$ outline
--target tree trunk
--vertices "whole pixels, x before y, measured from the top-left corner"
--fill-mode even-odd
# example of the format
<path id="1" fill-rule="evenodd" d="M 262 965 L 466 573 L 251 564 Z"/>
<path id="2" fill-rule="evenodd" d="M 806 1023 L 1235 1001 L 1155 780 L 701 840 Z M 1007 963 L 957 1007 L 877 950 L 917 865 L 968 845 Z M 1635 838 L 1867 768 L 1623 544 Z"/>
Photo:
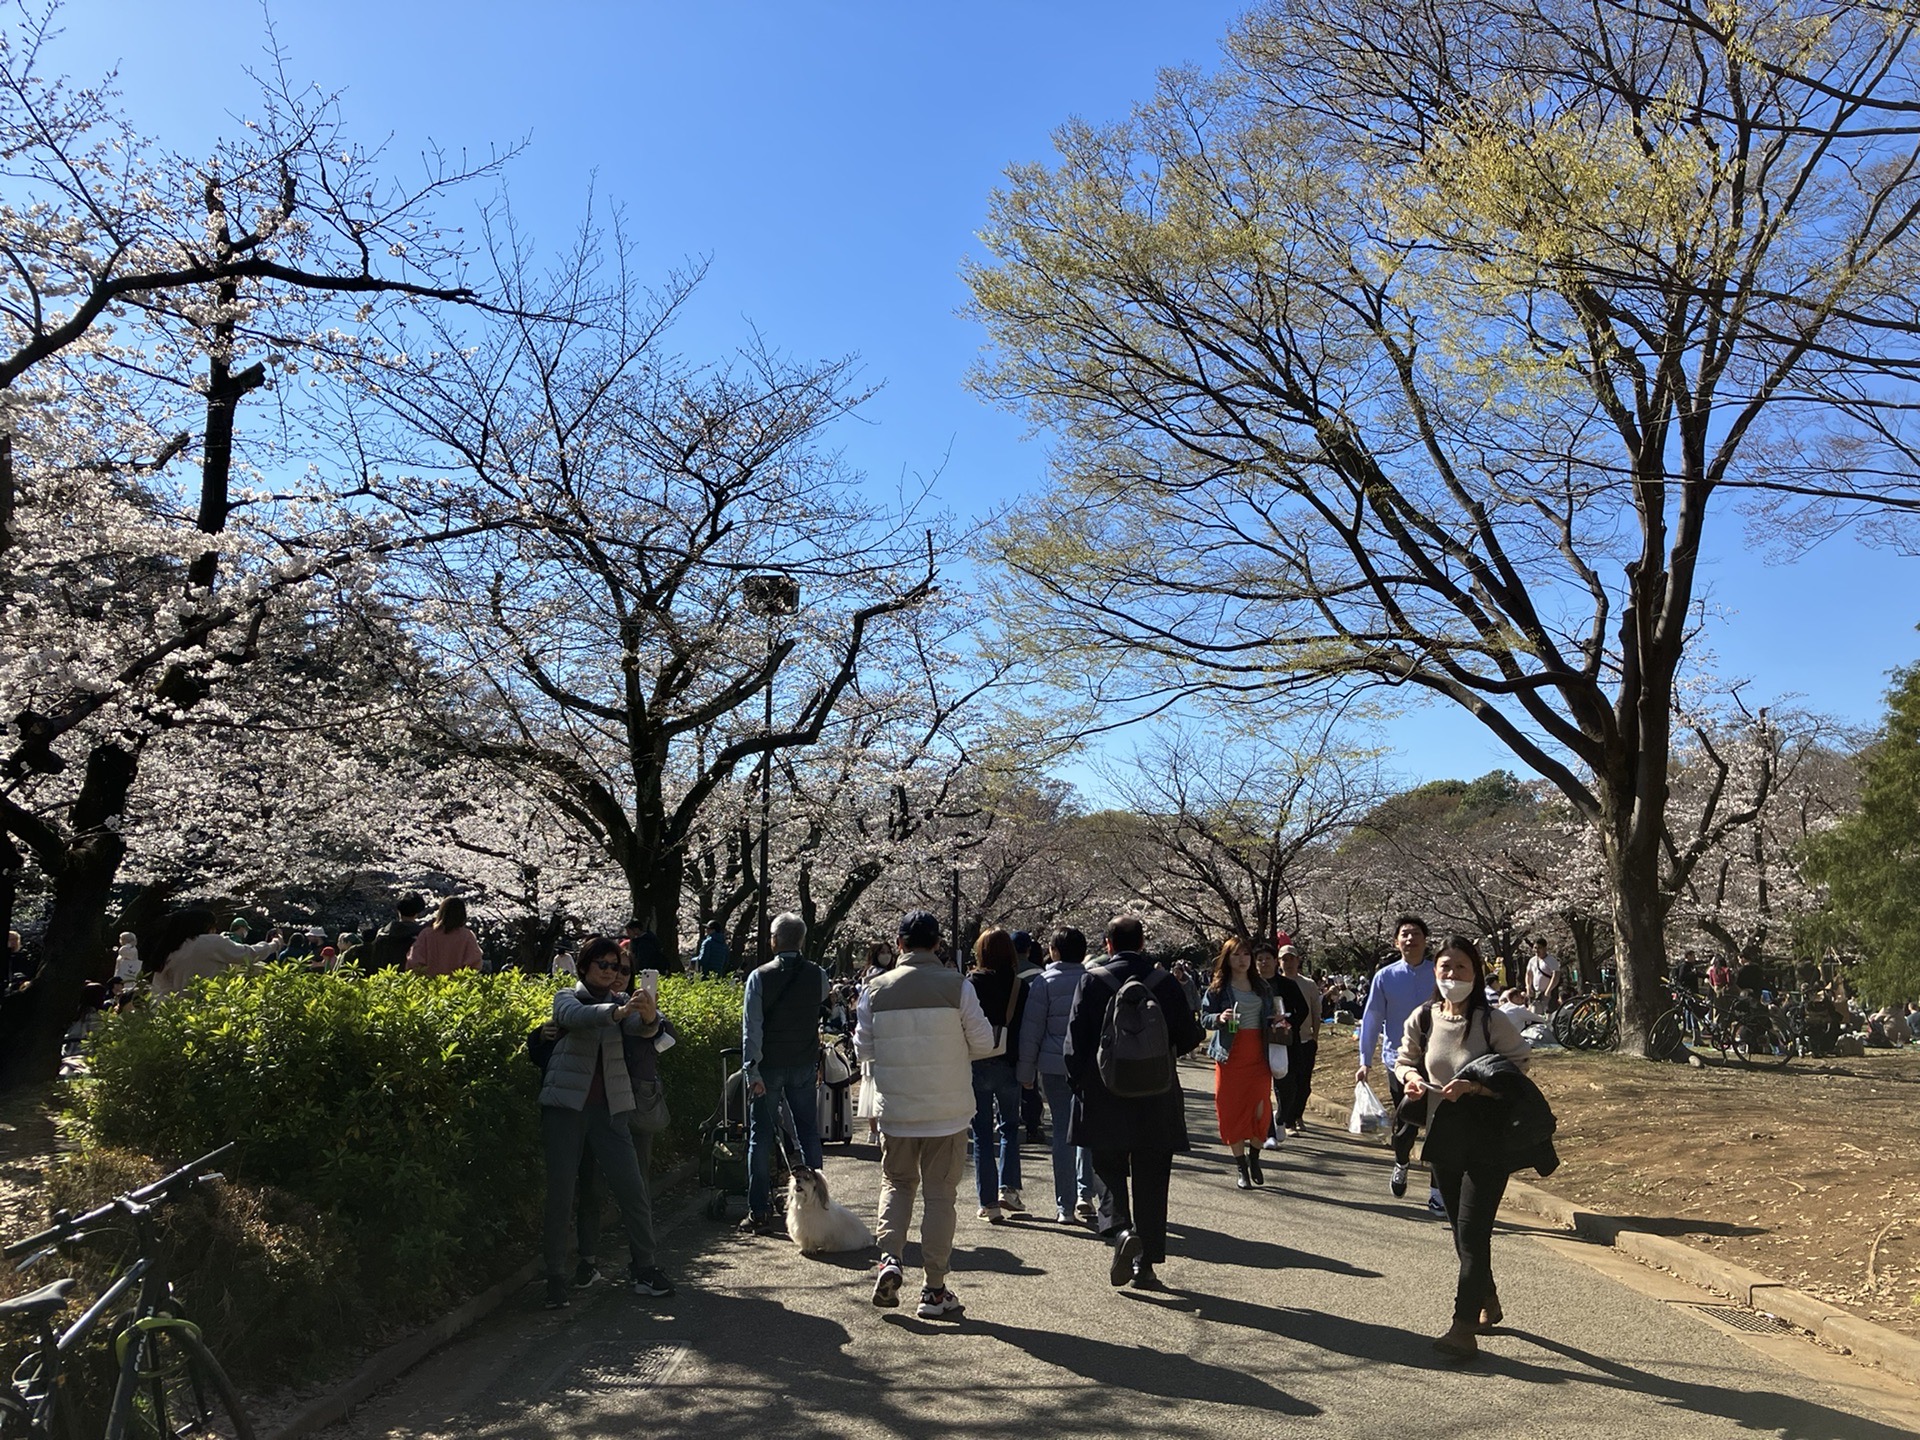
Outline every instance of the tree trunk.
<path id="1" fill-rule="evenodd" d="M 13 930 L 13 917 L 17 896 L 18 878 L 26 861 L 9 834 L 0 829 L 0 932 Z M 4 983 L 4 976 L 0 976 L 0 983 Z"/>
<path id="2" fill-rule="evenodd" d="M 650 856 L 641 855 L 641 865 L 627 875 L 635 916 L 649 925 L 659 942 L 664 963 L 670 967 L 677 966 L 679 959 L 679 910 L 686 860 L 684 850 L 676 844 Z"/>
<path id="3" fill-rule="evenodd" d="M 108 951 L 106 918 L 115 877 L 126 848 L 117 827 L 136 774 L 136 756 L 118 745 L 98 745 L 89 756 L 83 784 L 72 813 L 75 834 L 62 865 L 52 877 L 51 900 L 43 942 L 44 962 L 32 990 L 23 1029 L 0 1064 L 0 1087 L 34 1083 L 54 1078 L 59 1073 L 63 1035 L 79 1014 L 85 984 L 93 970 L 104 963 Z"/>
<path id="4" fill-rule="evenodd" d="M 1624 838 L 1616 833 L 1603 833 L 1603 845 L 1612 892 L 1616 971 L 1619 984 L 1620 1052 L 1642 1058 L 1663 1058 L 1653 1054 L 1650 1039 L 1653 1022 L 1669 1007 L 1665 983 L 1667 968 L 1664 932 L 1665 907 L 1659 885 L 1657 837 L 1651 842 L 1642 833 L 1644 825 L 1628 825 Z"/>

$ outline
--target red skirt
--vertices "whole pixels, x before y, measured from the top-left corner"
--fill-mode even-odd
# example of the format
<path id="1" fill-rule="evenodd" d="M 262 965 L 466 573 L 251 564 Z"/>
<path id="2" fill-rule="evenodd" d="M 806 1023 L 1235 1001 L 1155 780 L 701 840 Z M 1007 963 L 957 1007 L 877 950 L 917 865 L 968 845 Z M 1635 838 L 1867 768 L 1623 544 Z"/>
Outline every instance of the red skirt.
<path id="1" fill-rule="evenodd" d="M 1249 1142 L 1258 1145 L 1268 1137 L 1272 1114 L 1272 1075 L 1267 1060 L 1265 1038 L 1258 1028 L 1248 1027 L 1236 1032 L 1227 1061 L 1215 1064 L 1215 1100 L 1219 1135 L 1222 1143 Z"/>

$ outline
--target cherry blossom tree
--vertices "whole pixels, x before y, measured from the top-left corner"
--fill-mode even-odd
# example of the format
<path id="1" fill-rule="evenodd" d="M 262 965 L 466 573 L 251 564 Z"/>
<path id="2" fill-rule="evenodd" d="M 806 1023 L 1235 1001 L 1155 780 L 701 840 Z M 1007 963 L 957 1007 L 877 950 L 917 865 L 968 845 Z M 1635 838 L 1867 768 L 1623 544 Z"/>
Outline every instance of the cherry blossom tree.
<path id="1" fill-rule="evenodd" d="M 395 326 L 394 343 L 441 353 L 448 361 L 418 383 L 370 393 L 380 413 L 343 415 L 388 468 L 373 487 L 391 514 L 435 539 L 390 569 L 389 596 L 406 613 L 429 672 L 460 676 L 472 692 L 445 740 L 533 785 L 597 843 L 626 878 L 633 914 L 650 923 L 669 954 L 676 948 L 691 845 L 710 800 L 763 755 L 817 745 L 847 702 L 863 666 L 935 592 L 936 539 L 907 502 L 879 504 L 830 449 L 830 431 L 864 399 L 849 362 L 801 363 L 756 342 L 719 364 L 693 364 L 667 349 L 667 331 L 698 276 L 674 275 L 649 292 L 630 276 L 618 221 L 584 224 L 568 254 L 544 270 L 508 213 L 487 233 L 499 290 L 512 315 L 477 329 L 431 314 Z M 792 613 L 764 614 L 749 579 L 771 573 L 799 587 Z"/>
<path id="2" fill-rule="evenodd" d="M 99 951 L 109 895 L 127 848 L 122 833 L 145 754 L 160 735 L 197 720 L 225 683 L 297 617 L 314 587 L 357 589 L 382 545 L 341 493 L 310 478 L 287 494 L 268 491 L 235 436 L 241 400 L 276 387 L 286 408 L 293 375 L 326 381 L 365 367 L 382 312 L 397 303 L 473 301 L 458 275 L 459 241 L 433 223 L 442 196 L 492 167 L 430 157 L 420 184 L 391 183 L 382 157 L 353 143 L 330 96 L 294 90 L 277 68 L 264 76 L 254 116 L 205 157 L 176 154 L 147 139 L 120 111 L 109 85 L 75 86 L 46 75 L 54 12 L 16 6 L 0 29 L 0 144 L 9 156 L 0 220 L 0 609 L 8 641 L 1 656 L 0 871 L 35 867 L 48 892 L 41 943 L 45 959 L 24 1034 L 6 1048 L 5 1080 L 51 1074 L 90 959 Z"/>

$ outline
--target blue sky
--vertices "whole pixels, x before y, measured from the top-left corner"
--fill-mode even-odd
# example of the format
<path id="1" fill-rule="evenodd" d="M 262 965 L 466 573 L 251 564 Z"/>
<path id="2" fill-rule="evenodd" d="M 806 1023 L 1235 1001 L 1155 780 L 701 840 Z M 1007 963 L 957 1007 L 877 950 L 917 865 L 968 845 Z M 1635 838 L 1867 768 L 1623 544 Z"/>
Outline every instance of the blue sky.
<path id="1" fill-rule="evenodd" d="M 449 3 L 443 0 L 291 0 L 272 9 L 294 76 L 342 91 L 350 128 L 368 142 L 391 133 L 394 164 L 406 165 L 426 141 L 477 152 L 526 137 L 531 147 L 510 172 L 516 211 L 556 245 L 581 215 L 589 188 L 626 206 L 641 265 L 663 272 L 691 256 L 711 257 L 708 280 L 676 336 L 691 357 L 723 353 L 755 325 L 777 346 L 805 356 L 857 353 L 882 392 L 842 438 L 850 460 L 881 482 L 942 469 L 938 493 L 955 513 L 977 516 L 1042 482 L 1045 448 L 961 385 L 983 336 L 955 313 L 966 297 L 958 273 L 1004 166 L 1048 156 L 1050 131 L 1066 117 L 1115 118 L 1150 91 L 1158 67 L 1211 60 L 1238 5 L 1204 0 L 938 6 L 905 4 Z M 1836 540 L 1794 566 L 1771 566 L 1746 553 L 1740 524 L 1726 514 L 1702 568 L 1717 612 L 1709 634 L 1722 673 L 1749 678 L 1758 701 L 1796 693 L 1810 706 L 1862 724 L 1876 716 L 1887 669 L 1920 656 L 1914 562 Z M 117 63 L 126 106 L 143 128 L 180 148 L 198 148 L 250 102 L 244 69 L 262 60 L 263 14 L 253 0 L 198 0 L 190 7 L 151 0 L 81 0 L 66 11 L 52 66 L 82 79 Z M 1388 737 L 1409 780 L 1472 775 L 1513 761 L 1468 717 L 1427 709 L 1391 726 Z"/>

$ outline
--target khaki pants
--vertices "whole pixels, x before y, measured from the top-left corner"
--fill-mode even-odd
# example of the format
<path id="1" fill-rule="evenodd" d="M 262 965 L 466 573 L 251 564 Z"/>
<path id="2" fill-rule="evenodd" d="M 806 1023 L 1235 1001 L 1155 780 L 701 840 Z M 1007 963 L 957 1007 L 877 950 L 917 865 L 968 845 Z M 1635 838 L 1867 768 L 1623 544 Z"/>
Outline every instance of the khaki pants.
<path id="1" fill-rule="evenodd" d="M 957 1223 L 956 1197 L 967 1159 L 967 1133 L 964 1129 L 951 1135 L 938 1137 L 901 1137 L 883 1134 L 881 1143 L 882 1179 L 879 1207 L 878 1245 L 883 1255 L 901 1256 L 911 1222 L 916 1189 L 924 1191 L 920 1246 L 928 1288 L 939 1289 L 947 1277 Z"/>

